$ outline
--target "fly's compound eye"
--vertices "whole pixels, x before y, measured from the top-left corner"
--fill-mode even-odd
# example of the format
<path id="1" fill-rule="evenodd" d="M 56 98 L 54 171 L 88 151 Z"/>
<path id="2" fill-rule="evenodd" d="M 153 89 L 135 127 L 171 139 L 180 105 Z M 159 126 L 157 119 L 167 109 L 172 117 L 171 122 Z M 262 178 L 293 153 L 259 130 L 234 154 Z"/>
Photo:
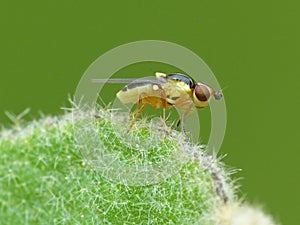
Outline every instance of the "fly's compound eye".
<path id="1" fill-rule="evenodd" d="M 204 102 L 208 101 L 211 95 L 211 93 L 209 89 L 210 88 L 205 85 L 201 84 L 198 83 L 195 88 L 194 90 L 195 94 L 195 95 L 199 101 Z"/>

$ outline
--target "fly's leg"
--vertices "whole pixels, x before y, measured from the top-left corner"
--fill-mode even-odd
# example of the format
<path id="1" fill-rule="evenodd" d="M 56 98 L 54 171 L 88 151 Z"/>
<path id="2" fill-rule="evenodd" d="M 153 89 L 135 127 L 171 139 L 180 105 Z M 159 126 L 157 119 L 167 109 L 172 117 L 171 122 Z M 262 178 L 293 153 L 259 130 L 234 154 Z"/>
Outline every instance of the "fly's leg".
<path id="1" fill-rule="evenodd" d="M 188 117 L 188 113 L 186 112 L 185 112 L 182 117 L 181 120 L 182 132 L 186 135 L 187 135 L 186 126 L 186 118 Z"/>
<path id="2" fill-rule="evenodd" d="M 180 126 L 181 122 L 181 118 L 179 118 L 175 124 L 176 129 Z"/>
<path id="3" fill-rule="evenodd" d="M 162 119 L 164 123 L 165 125 L 166 123 L 166 109 L 167 108 L 163 107 L 162 112 Z"/>
<path id="4" fill-rule="evenodd" d="M 143 92 L 139 96 L 138 106 L 137 110 L 133 113 L 133 119 L 130 126 L 129 130 L 133 127 L 136 122 L 137 119 L 145 107 L 147 105 L 144 103 L 148 103 L 154 106 L 155 106 L 155 101 L 152 100 L 147 94 Z"/>
<path id="5" fill-rule="evenodd" d="M 182 117 L 178 119 L 175 125 L 176 129 L 178 129 L 181 124 L 181 126 L 182 131 L 185 135 L 187 134 L 186 129 L 186 119 L 188 116 L 184 114 L 185 115 L 181 116 Z"/>
<path id="6" fill-rule="evenodd" d="M 145 104 L 143 102 L 142 94 L 143 95 L 142 93 L 139 98 L 138 105 L 138 106 L 137 110 L 133 113 L 134 117 L 133 115 L 133 119 L 129 128 L 130 131 L 131 129 L 134 125 L 135 124 L 137 119 L 141 113 L 144 108 L 145 108 Z"/>
<path id="7" fill-rule="evenodd" d="M 180 117 L 175 124 L 175 129 L 178 129 L 181 124 L 181 127 L 182 131 L 185 135 L 187 134 L 185 126 L 186 124 L 185 120 L 186 122 L 186 116 L 184 115 Z"/>
<path id="8" fill-rule="evenodd" d="M 182 117 L 181 122 L 182 126 L 182 130 L 185 135 L 187 134 L 186 129 L 186 119 L 193 113 L 193 109 L 190 107 L 191 108 L 187 108 Z"/>
<path id="9" fill-rule="evenodd" d="M 176 126 L 177 128 L 181 123 L 182 130 L 185 135 L 187 134 L 186 129 L 186 120 L 189 116 L 192 112 L 193 114 L 193 107 L 192 109 L 193 103 L 191 99 L 190 99 L 186 96 L 182 96 L 182 98 L 180 98 L 184 100 L 178 100 L 180 101 L 176 102 L 175 106 L 180 109 L 184 111 L 184 113 L 181 118 L 177 121 Z"/>
<path id="10" fill-rule="evenodd" d="M 168 104 L 167 100 L 166 99 L 166 94 L 164 90 L 159 85 L 155 84 L 153 86 L 153 91 L 152 95 L 146 94 L 147 93 L 142 93 L 140 96 L 140 98 L 142 98 L 144 102 L 149 104 L 152 105 L 153 108 L 158 108 L 162 107 L 162 125 L 165 129 L 167 127 L 166 124 L 166 111 Z"/>
<path id="11" fill-rule="evenodd" d="M 166 99 L 166 95 L 164 90 L 160 89 L 160 95 L 162 107 L 162 117 L 163 125 L 166 129 L 167 126 L 166 125 L 166 112 L 167 104 L 168 104 Z"/>

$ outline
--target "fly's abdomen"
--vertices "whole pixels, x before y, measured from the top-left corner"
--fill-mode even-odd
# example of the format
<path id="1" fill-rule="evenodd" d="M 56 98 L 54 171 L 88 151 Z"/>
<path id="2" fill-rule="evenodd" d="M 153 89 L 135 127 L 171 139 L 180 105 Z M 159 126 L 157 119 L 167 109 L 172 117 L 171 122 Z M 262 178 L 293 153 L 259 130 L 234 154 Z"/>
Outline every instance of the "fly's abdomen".
<path id="1" fill-rule="evenodd" d="M 141 95 L 149 96 L 150 97 L 154 95 L 157 95 L 157 90 L 159 89 L 158 84 L 155 84 L 147 82 L 140 82 L 136 83 L 132 83 L 126 86 L 121 90 L 117 93 L 117 97 L 123 104 L 132 103 L 136 103 L 138 102 Z"/>

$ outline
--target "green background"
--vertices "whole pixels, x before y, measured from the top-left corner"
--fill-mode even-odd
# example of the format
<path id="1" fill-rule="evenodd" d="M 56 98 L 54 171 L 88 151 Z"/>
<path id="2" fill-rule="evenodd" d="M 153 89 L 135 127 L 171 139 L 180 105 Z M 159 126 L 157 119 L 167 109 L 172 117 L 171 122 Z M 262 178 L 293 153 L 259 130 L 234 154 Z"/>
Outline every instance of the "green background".
<path id="1" fill-rule="evenodd" d="M 32 109 L 27 119 L 32 119 L 38 116 L 40 112 L 53 115 L 62 113 L 61 106 L 68 105 L 67 96 L 75 91 L 76 86 L 84 71 L 98 56 L 119 45 L 138 40 L 155 39 L 174 42 L 190 49 L 200 56 L 214 72 L 224 90 L 227 107 L 228 120 L 226 134 L 221 153 L 228 154 L 224 161 L 229 165 L 243 170 L 234 176 L 244 178 L 237 182 L 241 184 L 240 195 L 246 197 L 250 202 L 261 204 L 280 221 L 284 224 L 299 224 L 300 178 L 299 171 L 300 144 L 299 113 L 300 96 L 299 87 L 300 76 L 299 61 L 300 56 L 299 5 L 296 1 L 240 1 L 236 0 L 220 1 L 156 1 L 119 1 L 103 2 L 99 1 L 67 0 L 29 1 L 1 1 L 0 6 L 0 123 L 7 126 L 9 122 L 3 111 L 7 110 L 18 114 L 28 107 Z M 144 72 L 148 77 L 153 71 L 148 67 L 143 71 L 139 69 L 135 72 Z"/>

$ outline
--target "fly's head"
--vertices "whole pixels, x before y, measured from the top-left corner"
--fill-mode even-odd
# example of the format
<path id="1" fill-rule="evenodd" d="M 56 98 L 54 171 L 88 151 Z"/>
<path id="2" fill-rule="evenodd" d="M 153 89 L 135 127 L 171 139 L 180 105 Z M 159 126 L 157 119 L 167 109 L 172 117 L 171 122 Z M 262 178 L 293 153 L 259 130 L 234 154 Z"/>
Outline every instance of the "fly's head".
<path id="1" fill-rule="evenodd" d="M 193 91 L 193 100 L 196 108 L 202 108 L 206 107 L 209 103 L 209 101 L 213 98 L 217 100 L 219 100 L 222 98 L 222 94 L 223 93 L 214 91 L 212 88 L 205 84 L 200 82 L 198 82 L 195 86 L 194 90 Z"/>

